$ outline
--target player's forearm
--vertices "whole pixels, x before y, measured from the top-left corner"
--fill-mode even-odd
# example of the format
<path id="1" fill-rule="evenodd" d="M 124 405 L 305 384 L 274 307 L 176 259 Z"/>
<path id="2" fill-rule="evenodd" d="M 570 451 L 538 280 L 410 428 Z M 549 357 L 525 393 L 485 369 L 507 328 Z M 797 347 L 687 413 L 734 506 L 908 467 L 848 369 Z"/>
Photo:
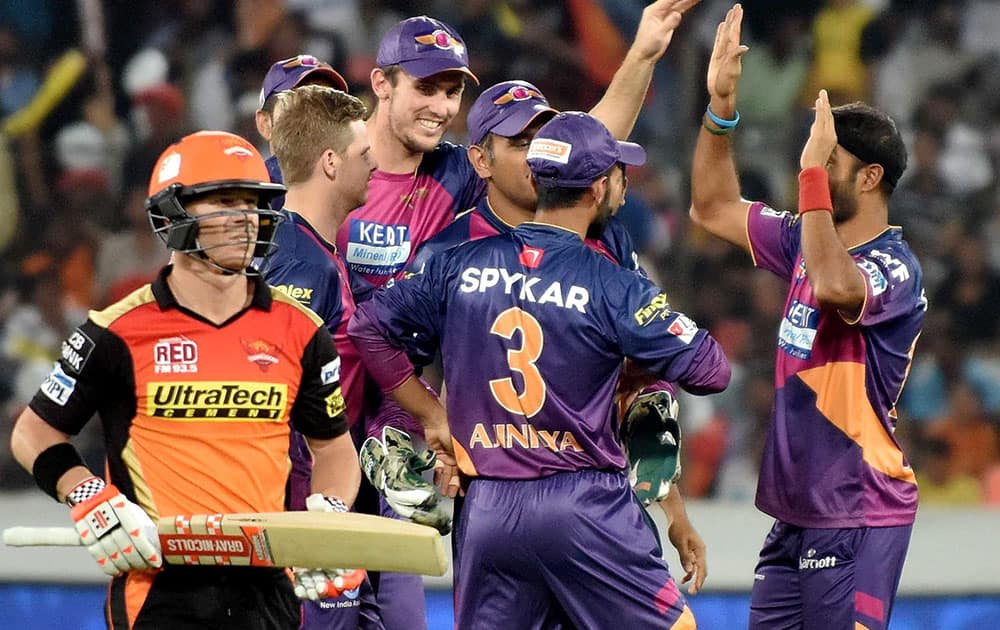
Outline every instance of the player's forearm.
<path id="1" fill-rule="evenodd" d="M 855 263 L 837 233 L 835 228 L 827 173 L 821 166 L 804 170 L 800 176 L 800 218 L 802 225 L 802 250 L 807 276 L 817 301 L 823 308 L 836 308 L 853 314 L 862 306 L 866 295 L 865 284 Z"/>
<path id="2" fill-rule="evenodd" d="M 368 372 L 383 391 L 387 393 L 397 388 L 414 373 L 413 365 L 404 352 L 391 344 L 374 314 L 375 306 L 371 301 L 358 306 L 348 326 L 348 336 L 355 345 Z"/>
<path id="3" fill-rule="evenodd" d="M 416 376 L 412 375 L 400 385 L 389 393 L 396 400 L 403 409 L 413 416 L 425 429 L 448 425 L 445 409 L 440 402 L 420 381 Z"/>
<path id="4" fill-rule="evenodd" d="M 656 60 L 642 57 L 631 49 L 615 74 L 610 85 L 602 98 L 589 112 L 594 117 L 601 121 L 618 140 L 625 140 L 631 134 L 646 96 L 652 78 Z"/>
<path id="5" fill-rule="evenodd" d="M 703 124 L 699 133 L 692 163 L 692 196 L 691 217 L 695 222 L 703 225 L 711 222 L 726 204 L 738 203 L 742 200 L 740 190 L 738 175 L 732 153 L 731 134 L 719 135 L 711 133 Z M 735 114 L 735 106 L 726 101 L 720 101 L 726 105 L 716 104 L 715 98 L 711 105 L 713 113 L 720 118 L 731 119 Z M 703 123 L 707 121 L 707 113 L 704 117 Z M 708 125 L 713 126 L 709 120 Z"/>
<path id="6" fill-rule="evenodd" d="M 314 459 L 311 483 L 312 492 L 341 498 L 349 507 L 356 501 L 361 479 L 361 471 L 358 461 L 358 456 L 349 432 L 330 440 L 318 440 L 306 439 Z"/>
<path id="7" fill-rule="evenodd" d="M 672 484 L 669 492 L 666 498 L 658 503 L 666 516 L 668 529 L 674 523 L 680 520 L 687 521 L 687 515 L 683 500 L 680 494 L 677 484 Z"/>
<path id="8" fill-rule="evenodd" d="M 18 462 L 27 472 L 32 473 L 39 455 L 57 444 L 69 444 L 69 437 L 51 426 L 29 408 L 26 408 L 16 422 L 11 435 L 11 451 Z M 62 501 L 68 493 L 82 481 L 94 475 L 86 466 L 78 465 L 67 469 L 59 478 L 56 484 L 58 500 Z"/>

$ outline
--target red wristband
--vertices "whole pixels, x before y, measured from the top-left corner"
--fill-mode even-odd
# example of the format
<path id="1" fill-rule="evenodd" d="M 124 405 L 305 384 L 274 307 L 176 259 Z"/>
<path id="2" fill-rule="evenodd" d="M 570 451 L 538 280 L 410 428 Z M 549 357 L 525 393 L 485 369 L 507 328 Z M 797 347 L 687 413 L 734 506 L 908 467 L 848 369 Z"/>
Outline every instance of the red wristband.
<path id="1" fill-rule="evenodd" d="M 799 174 L 799 215 L 812 211 L 823 210 L 833 213 L 833 206 L 831 198 L 828 174 L 824 167 L 816 166 L 804 169 Z"/>

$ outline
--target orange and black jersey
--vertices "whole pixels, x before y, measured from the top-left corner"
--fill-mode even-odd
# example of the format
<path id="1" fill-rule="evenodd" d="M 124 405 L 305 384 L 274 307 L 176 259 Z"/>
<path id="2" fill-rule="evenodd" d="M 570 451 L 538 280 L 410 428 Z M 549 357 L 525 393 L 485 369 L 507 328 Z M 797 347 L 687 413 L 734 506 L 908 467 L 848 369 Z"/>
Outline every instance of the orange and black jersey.
<path id="1" fill-rule="evenodd" d="M 332 439 L 347 431 L 339 380 L 339 360 L 328 332 L 316 314 L 258 280 L 249 306 L 219 326 L 180 306 L 167 285 L 168 265 L 156 280 L 106 309 L 91 312 L 89 318 L 63 345 L 62 357 L 29 405 L 55 429 L 76 435 L 96 411 L 102 419 L 107 450 L 109 479 L 154 518 L 180 514 L 283 511 L 288 468 L 289 424 L 309 438 Z"/>

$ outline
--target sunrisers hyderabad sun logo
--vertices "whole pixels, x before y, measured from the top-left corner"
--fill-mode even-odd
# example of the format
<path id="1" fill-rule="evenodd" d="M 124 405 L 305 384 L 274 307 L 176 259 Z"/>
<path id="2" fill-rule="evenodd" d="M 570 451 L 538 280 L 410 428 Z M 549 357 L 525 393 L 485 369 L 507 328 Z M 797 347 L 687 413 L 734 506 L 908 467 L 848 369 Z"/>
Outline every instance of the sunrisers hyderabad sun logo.
<path id="1" fill-rule="evenodd" d="M 261 339 L 249 340 L 240 338 L 242 347 L 248 356 L 248 360 L 256 364 L 265 372 L 273 365 L 279 362 L 277 355 L 280 351 L 280 347 L 276 345 Z"/>

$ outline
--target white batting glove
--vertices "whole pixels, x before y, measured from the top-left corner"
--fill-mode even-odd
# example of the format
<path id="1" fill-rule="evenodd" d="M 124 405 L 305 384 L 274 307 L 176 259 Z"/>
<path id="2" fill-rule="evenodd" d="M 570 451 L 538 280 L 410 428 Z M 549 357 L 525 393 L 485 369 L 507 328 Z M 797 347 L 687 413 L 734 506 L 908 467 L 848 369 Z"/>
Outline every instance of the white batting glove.
<path id="1" fill-rule="evenodd" d="M 366 571 L 362 569 L 310 569 L 298 568 L 293 571 L 294 581 L 294 593 L 301 599 L 317 600 L 331 598 L 337 598 L 345 592 L 360 587 L 366 576 Z M 319 512 L 349 512 L 347 505 L 337 497 L 327 497 L 321 494 L 315 493 L 306 498 L 306 511 Z"/>
<path id="2" fill-rule="evenodd" d="M 110 576 L 117 576 L 129 570 L 159 568 L 162 564 L 162 560 L 157 527 L 145 512 L 137 505 L 128 500 L 114 485 L 106 485 L 100 478 L 92 477 L 79 484 L 67 497 L 72 504 L 71 514 L 81 540 L 103 571 Z"/>

